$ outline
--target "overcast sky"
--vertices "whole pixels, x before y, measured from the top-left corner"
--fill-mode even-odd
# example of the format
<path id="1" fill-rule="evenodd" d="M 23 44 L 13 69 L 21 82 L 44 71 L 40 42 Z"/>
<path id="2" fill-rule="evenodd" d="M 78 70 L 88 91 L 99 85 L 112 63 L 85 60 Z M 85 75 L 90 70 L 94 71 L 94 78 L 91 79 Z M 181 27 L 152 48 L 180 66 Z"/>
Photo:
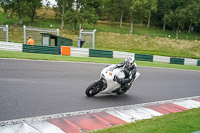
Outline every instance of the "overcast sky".
<path id="1" fill-rule="evenodd" d="M 54 0 L 49 0 L 47 1 L 50 1 L 51 5 L 50 6 L 57 4 L 58 3 Z M 44 6 L 45 4 L 46 6 L 47 0 L 43 0 L 42 2 Z"/>

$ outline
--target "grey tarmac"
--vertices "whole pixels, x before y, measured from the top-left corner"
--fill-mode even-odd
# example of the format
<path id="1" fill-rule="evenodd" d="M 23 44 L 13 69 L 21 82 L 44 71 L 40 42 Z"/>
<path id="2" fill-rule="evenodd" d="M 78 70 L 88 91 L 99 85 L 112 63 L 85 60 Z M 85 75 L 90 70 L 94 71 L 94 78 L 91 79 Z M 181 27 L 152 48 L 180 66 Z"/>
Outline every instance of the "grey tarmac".
<path id="1" fill-rule="evenodd" d="M 200 95 L 200 71 L 194 71 L 171 69 L 144 67 L 138 67 L 138 71 L 142 74 L 134 83 L 131 88 L 126 94 L 118 96 L 119 95 L 96 95 L 95 97 L 89 98 L 85 95 L 85 89 L 93 82 L 99 78 L 101 70 L 108 64 L 88 63 L 54 61 L 21 60 L 16 59 L 0 59 L 0 121 L 3 121 L 16 119 L 32 117 L 47 115 L 70 112 L 95 109 L 136 104 L 173 99 L 196 96 Z"/>

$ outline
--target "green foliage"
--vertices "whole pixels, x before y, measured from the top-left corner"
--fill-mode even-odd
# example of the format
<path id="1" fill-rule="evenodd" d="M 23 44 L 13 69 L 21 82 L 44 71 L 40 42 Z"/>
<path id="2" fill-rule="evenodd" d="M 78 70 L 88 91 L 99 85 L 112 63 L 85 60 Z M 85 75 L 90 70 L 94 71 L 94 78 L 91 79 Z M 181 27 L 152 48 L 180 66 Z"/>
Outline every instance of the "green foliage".
<path id="1" fill-rule="evenodd" d="M 6 12 L 10 11 L 11 14 L 15 13 L 17 14 L 19 19 L 18 22 L 20 24 L 24 23 L 23 22 L 23 17 L 25 16 L 29 16 L 34 20 L 36 9 L 37 7 L 41 7 L 41 1 L 43 0 L 11 0 L 13 1 L 9 0 L 0 0 L 1 6 L 4 10 Z"/>
<path id="2" fill-rule="evenodd" d="M 191 26 L 195 24 L 197 25 L 199 23 L 200 13 L 200 9 L 199 11 L 200 5 L 200 0 L 190 0 L 192 1 L 184 0 L 134 0 L 128 0 L 128 6 L 125 7 L 128 8 L 128 12 L 124 17 L 128 16 L 132 24 L 134 19 L 135 22 L 142 22 L 140 23 L 146 22 L 148 27 L 150 26 L 150 22 L 152 17 L 154 18 L 154 22 L 158 25 L 162 24 L 163 25 L 163 29 L 165 32 L 166 27 L 171 29 L 175 28 L 177 32 L 176 33 L 178 39 L 178 36 L 179 30 L 183 30 L 187 27 L 189 30 L 187 31 L 191 31 Z M 118 9 L 120 9 L 118 5 L 121 2 L 117 1 L 109 0 L 104 0 L 104 4 L 105 6 L 103 10 L 108 14 L 103 15 L 107 16 L 109 21 L 116 21 L 117 16 L 119 17 Z M 133 28 L 131 24 L 131 32 Z"/>
<path id="3" fill-rule="evenodd" d="M 36 16 L 36 9 L 42 7 L 42 5 L 41 0 L 29 0 L 29 9 L 32 9 L 27 11 L 29 11 L 28 15 L 31 19 L 33 22 Z"/>
<path id="4" fill-rule="evenodd" d="M 104 4 L 105 8 L 104 6 L 104 12 L 107 17 L 107 19 L 111 22 L 116 21 L 119 15 L 119 13 L 117 9 L 119 9 L 119 1 L 113 0 L 104 0 Z"/>
<path id="5" fill-rule="evenodd" d="M 134 34 L 133 27 L 133 23 L 141 23 L 141 26 L 146 23 L 148 28 L 151 23 L 158 26 L 162 26 L 165 32 L 165 29 L 176 30 L 176 36 L 178 39 L 179 31 L 188 30 L 189 34 L 193 29 L 199 32 L 200 12 L 200 0 L 165 0 L 75 0 L 56 0 L 58 5 L 53 7 L 56 13 L 57 18 L 60 20 L 62 19 L 62 24 L 64 24 L 64 18 L 66 23 L 73 25 L 73 30 L 76 31 L 77 25 L 79 23 L 87 22 L 90 24 L 95 24 L 99 18 L 105 20 L 112 22 L 120 22 L 120 28 L 122 28 L 122 24 L 125 20 L 125 22 L 131 22 L 131 30 Z M 5 12 L 10 13 L 10 17 L 11 15 L 16 13 L 19 18 L 18 23 L 22 24 L 22 20 L 24 16 L 29 16 L 33 22 L 36 15 L 35 12 L 36 8 L 41 8 L 41 0 L 0 0 L 1 6 Z M 60 27 L 63 29 L 63 26 Z"/>
<path id="6" fill-rule="evenodd" d="M 193 24 L 197 24 L 199 16 L 200 16 L 199 12 L 200 10 L 200 0 L 193 0 L 189 1 L 185 0 L 171 0 L 167 1 L 159 0 L 159 9 L 160 13 L 159 13 L 162 17 L 163 22 L 170 27 L 175 27 L 176 29 L 176 37 L 178 38 L 179 31 L 180 29 L 184 29 L 185 27 L 189 27 L 189 33 L 191 30 L 191 25 Z"/>
<path id="7" fill-rule="evenodd" d="M 90 24 L 96 24 L 98 19 L 98 11 L 100 4 L 99 5 L 100 1 L 98 0 L 92 0 L 88 1 L 86 0 L 78 1 L 78 0 L 73 3 L 75 1 L 71 0 L 69 1 L 61 0 L 57 0 L 58 4 L 58 8 L 54 7 L 54 9 L 62 14 L 62 17 L 64 17 L 65 22 L 69 24 L 73 25 L 73 29 L 76 33 L 77 29 L 77 25 L 78 23 L 82 23 L 84 21 Z M 65 8 L 60 8 L 63 7 L 63 1 L 65 4 Z M 63 9 L 65 10 L 60 10 Z"/>

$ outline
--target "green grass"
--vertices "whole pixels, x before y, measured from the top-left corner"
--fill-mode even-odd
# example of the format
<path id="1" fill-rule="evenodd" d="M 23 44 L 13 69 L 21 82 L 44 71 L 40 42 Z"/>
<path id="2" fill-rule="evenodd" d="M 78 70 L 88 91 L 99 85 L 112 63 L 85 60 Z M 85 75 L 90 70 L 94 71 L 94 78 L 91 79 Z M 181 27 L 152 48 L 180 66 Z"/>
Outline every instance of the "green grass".
<path id="1" fill-rule="evenodd" d="M 200 131 L 200 108 L 196 109 L 194 109 L 178 113 L 171 114 L 159 117 L 155 117 L 151 119 L 138 121 L 136 123 L 132 123 L 119 126 L 112 127 L 110 128 L 92 132 L 90 133 L 190 133 L 198 131 Z"/>
<path id="2" fill-rule="evenodd" d="M 86 57 L 75 57 L 69 56 L 55 55 L 45 54 L 27 53 L 11 51 L 4 51 L 0 50 L 0 58 L 9 58 L 26 59 L 43 60 L 47 60 L 64 61 L 70 61 L 83 62 L 87 62 L 104 63 L 113 64 L 117 64 L 123 61 L 123 59 L 109 58 L 104 58 Z M 183 65 L 179 65 L 163 63 L 150 62 L 140 61 L 136 61 L 137 65 L 140 66 L 158 67 L 167 68 L 185 69 L 186 70 L 195 70 L 200 71 L 200 67 L 199 66 Z"/>
<path id="3" fill-rule="evenodd" d="M 145 26 L 140 26 L 136 24 L 134 26 L 133 33 L 134 35 L 143 36 L 160 37 L 165 38 L 169 38 L 168 36 L 170 35 L 170 39 L 171 38 L 175 39 L 176 37 L 176 33 L 173 31 L 166 30 L 164 33 L 161 28 L 156 27 L 152 26 L 149 28 L 148 28 L 144 25 Z M 91 25 L 85 24 L 87 23 L 82 24 L 83 29 L 88 29 L 92 30 L 93 29 L 97 29 L 97 31 L 102 32 L 120 33 L 121 34 L 129 34 L 130 32 L 130 26 L 129 22 L 127 25 L 127 23 L 121 28 L 120 29 L 119 24 L 109 24 L 104 22 L 103 25 L 100 21 L 97 25 Z M 196 40 L 196 39 L 200 40 L 200 35 L 197 33 L 192 33 L 188 34 L 187 31 L 184 31 L 179 34 L 179 39 L 188 40 Z"/>

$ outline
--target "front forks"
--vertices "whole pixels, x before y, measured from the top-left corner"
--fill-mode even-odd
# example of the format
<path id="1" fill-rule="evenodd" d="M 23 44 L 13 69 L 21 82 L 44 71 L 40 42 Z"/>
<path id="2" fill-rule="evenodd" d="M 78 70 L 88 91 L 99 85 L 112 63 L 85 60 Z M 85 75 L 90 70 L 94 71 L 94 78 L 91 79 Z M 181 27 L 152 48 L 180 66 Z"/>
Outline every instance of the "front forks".
<path id="1" fill-rule="evenodd" d="M 100 80 L 96 80 L 95 82 L 97 86 L 100 90 L 101 91 L 105 90 L 107 86 L 107 83 L 103 81 L 105 79 L 101 78 Z"/>

